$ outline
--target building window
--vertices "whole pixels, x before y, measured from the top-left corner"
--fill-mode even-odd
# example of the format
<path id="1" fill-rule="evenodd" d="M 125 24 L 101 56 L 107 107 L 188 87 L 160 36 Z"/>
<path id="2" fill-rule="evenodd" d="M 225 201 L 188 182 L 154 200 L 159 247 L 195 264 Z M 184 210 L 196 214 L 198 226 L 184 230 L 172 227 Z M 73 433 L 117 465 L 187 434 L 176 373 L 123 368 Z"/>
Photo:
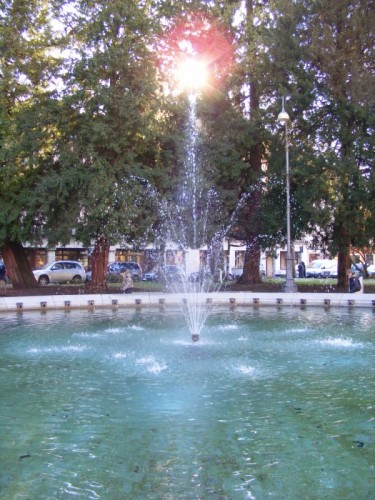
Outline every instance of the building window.
<path id="1" fill-rule="evenodd" d="M 117 249 L 115 253 L 115 258 L 116 262 L 135 262 L 140 265 L 141 263 L 142 258 L 142 254 L 138 252 L 128 251 L 130 250 Z"/>
<path id="2" fill-rule="evenodd" d="M 242 251 L 235 251 L 235 267 L 242 268 L 243 268 L 244 264 L 245 255 L 245 251 L 241 250 Z"/>
<path id="3" fill-rule="evenodd" d="M 55 251 L 55 260 L 70 260 L 79 261 L 83 266 L 87 266 L 88 262 L 88 258 L 87 249 L 65 248 L 57 248 Z"/>
<path id="4" fill-rule="evenodd" d="M 34 269 L 39 269 L 43 267 L 47 262 L 48 257 L 47 255 L 47 251 L 46 249 L 42 249 L 26 248 L 27 256 L 28 259 L 30 263 L 31 268 Z"/>

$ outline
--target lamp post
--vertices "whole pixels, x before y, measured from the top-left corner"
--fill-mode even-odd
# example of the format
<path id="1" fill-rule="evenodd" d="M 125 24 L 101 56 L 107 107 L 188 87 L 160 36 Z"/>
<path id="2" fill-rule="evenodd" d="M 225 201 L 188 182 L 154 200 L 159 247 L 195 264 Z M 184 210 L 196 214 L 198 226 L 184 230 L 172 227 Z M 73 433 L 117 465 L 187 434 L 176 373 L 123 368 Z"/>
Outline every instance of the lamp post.
<path id="1" fill-rule="evenodd" d="M 284 286 L 284 292 L 291 293 L 297 292 L 297 286 L 296 286 L 293 274 L 293 258 L 291 246 L 291 234 L 290 211 L 290 184 L 289 161 L 288 136 L 288 123 L 290 118 L 284 107 L 284 97 L 282 97 L 282 110 L 279 114 L 277 120 L 285 126 L 285 138 L 286 160 L 286 207 L 287 229 L 287 245 L 286 268 L 286 280 Z"/>

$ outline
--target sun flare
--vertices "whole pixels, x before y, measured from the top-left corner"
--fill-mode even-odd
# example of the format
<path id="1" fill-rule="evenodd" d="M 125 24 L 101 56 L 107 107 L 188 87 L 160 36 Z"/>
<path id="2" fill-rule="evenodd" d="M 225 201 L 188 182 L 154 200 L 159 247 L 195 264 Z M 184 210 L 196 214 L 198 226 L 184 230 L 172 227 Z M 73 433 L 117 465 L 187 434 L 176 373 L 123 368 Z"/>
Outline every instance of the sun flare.
<path id="1" fill-rule="evenodd" d="M 202 60 L 190 58 L 182 61 L 178 64 L 176 71 L 176 76 L 177 84 L 180 90 L 196 91 L 200 89 L 206 85 L 208 81 L 208 72 L 206 63 Z"/>

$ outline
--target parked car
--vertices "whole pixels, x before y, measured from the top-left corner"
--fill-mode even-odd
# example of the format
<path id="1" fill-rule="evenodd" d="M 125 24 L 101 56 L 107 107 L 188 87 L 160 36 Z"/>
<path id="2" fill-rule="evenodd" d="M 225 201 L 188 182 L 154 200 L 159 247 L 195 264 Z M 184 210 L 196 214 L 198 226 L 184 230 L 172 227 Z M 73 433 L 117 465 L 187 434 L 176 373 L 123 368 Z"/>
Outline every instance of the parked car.
<path id="1" fill-rule="evenodd" d="M 63 260 L 65 261 L 57 261 L 46 265 L 41 269 L 32 271 L 39 284 L 44 286 L 50 283 L 62 283 L 66 282 L 81 283 L 86 280 L 86 275 L 84 267 L 78 261 Z"/>
<path id="2" fill-rule="evenodd" d="M 306 268 L 306 277 L 309 278 L 319 278 L 324 277 L 323 275 L 324 271 L 328 269 L 332 269 L 332 266 L 336 265 L 337 267 L 337 262 L 333 260 L 325 259 L 318 259 L 314 261 Z"/>
<path id="3" fill-rule="evenodd" d="M 154 269 L 150 271 L 142 274 L 142 281 L 158 281 L 160 278 L 160 272 L 158 269 Z"/>
<path id="4" fill-rule="evenodd" d="M 179 282 L 185 281 L 185 272 L 183 268 L 179 266 L 175 265 L 167 265 L 161 268 L 156 268 L 151 271 L 147 272 L 142 275 L 142 281 L 157 281 L 164 280 L 168 282 L 174 282 L 178 281 Z M 199 275 L 199 273 L 191 273 L 188 278 L 189 280 L 194 274 Z"/>
<path id="5" fill-rule="evenodd" d="M 134 262 L 116 262 L 108 265 L 108 274 L 119 274 L 123 271 L 126 270 L 130 270 L 133 280 L 136 281 L 140 280 L 142 277 L 142 270 L 140 266 L 136 263 Z"/>
<path id="6" fill-rule="evenodd" d="M 322 269 L 321 277 L 324 278 L 336 278 L 338 277 L 337 262 L 333 260 L 331 264 L 327 264 L 323 270 Z"/>
<path id="7" fill-rule="evenodd" d="M 273 276 L 277 278 L 285 278 L 286 276 L 286 269 L 281 269 L 277 271 L 276 271 Z M 295 266 L 295 271 L 294 276 L 297 277 L 299 276 L 298 267 L 298 265 Z"/>
<path id="8" fill-rule="evenodd" d="M 235 280 L 241 277 L 243 273 L 243 267 L 234 267 L 231 269 L 231 273 L 229 273 L 228 277 L 229 279 L 233 279 Z M 263 277 L 266 275 L 264 265 L 260 263 L 259 270 L 261 277 Z"/>
<path id="9" fill-rule="evenodd" d="M 162 268 L 161 272 L 161 276 L 168 282 L 181 282 L 185 281 L 185 272 L 183 268 L 179 266 L 175 265 L 167 265 Z"/>
<path id="10" fill-rule="evenodd" d="M 204 282 L 202 281 L 210 280 L 211 278 L 211 273 L 209 269 L 204 269 L 206 270 L 202 270 L 190 273 L 188 277 L 188 280 L 193 283 Z"/>

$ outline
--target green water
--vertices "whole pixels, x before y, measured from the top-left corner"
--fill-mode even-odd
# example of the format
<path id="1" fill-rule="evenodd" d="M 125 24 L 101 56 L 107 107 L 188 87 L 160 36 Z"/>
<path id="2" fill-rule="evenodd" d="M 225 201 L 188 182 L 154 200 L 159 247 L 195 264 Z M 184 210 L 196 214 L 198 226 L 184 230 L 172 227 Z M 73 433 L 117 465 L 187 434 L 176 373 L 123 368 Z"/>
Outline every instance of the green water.
<path id="1" fill-rule="evenodd" d="M 0 499 L 264 499 L 375 499 L 375 314 L 370 310 L 348 310 L 249 308 L 213 313 L 202 331 L 200 343 L 193 343 L 181 314 L 161 311 L 98 311 L 25 313 L 1 316 L 0 351 L 1 401 L 0 412 Z"/>

